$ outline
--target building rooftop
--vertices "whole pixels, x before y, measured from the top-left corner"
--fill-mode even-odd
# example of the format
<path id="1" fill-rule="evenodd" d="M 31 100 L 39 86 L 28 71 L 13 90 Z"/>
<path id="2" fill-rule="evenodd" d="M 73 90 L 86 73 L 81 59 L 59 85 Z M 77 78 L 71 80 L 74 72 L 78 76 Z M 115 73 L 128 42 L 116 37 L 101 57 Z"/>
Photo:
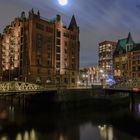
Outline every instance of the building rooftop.
<path id="1" fill-rule="evenodd" d="M 107 40 L 103 40 L 105 41 L 99 43 L 99 47 L 101 45 L 108 44 L 112 44 L 116 46 L 117 44 L 117 42 Z"/>
<path id="2" fill-rule="evenodd" d="M 132 45 L 136 44 L 135 43 L 133 40 L 133 39 L 130 32 L 129 31 L 127 38 L 119 39 L 117 43 L 116 50 L 115 48 L 114 54 L 119 54 L 119 52 L 124 53 L 126 53 L 127 49 L 126 51 L 127 47 L 126 49 L 127 44 Z"/>

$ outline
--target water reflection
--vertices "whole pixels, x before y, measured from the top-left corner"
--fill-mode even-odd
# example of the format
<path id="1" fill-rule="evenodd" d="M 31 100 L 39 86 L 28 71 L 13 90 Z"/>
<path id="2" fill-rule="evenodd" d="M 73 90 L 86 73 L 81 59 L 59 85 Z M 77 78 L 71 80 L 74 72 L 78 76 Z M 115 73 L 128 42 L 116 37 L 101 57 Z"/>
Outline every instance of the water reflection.
<path id="1" fill-rule="evenodd" d="M 19 133 L 16 135 L 16 139 L 14 140 L 38 140 L 36 134 L 35 130 L 33 128 L 31 131 L 27 131 L 27 130 L 22 134 L 23 133 Z"/>
<path id="2" fill-rule="evenodd" d="M 21 112 L 15 110 L 15 108 L 10 106 L 11 107 L 0 109 L 0 122 L 0 140 L 54 140 L 122 140 L 120 139 L 126 140 L 124 139 L 131 140 L 136 140 L 136 137 L 132 136 L 129 134 L 125 132 L 114 127 L 111 122 L 112 117 L 119 117 L 123 115 L 124 114 L 124 110 L 120 112 L 115 111 L 113 112 L 97 112 L 89 111 L 65 113 L 49 113 L 45 112 L 40 114 L 37 113 L 29 114 Z"/>
<path id="3" fill-rule="evenodd" d="M 89 139 L 94 140 L 100 140 L 101 138 L 99 130 L 97 126 L 92 124 L 92 122 L 87 122 L 89 123 L 85 123 L 85 124 L 80 126 L 80 140 L 91 140 Z"/>
<path id="4" fill-rule="evenodd" d="M 8 137 L 7 136 L 3 136 L 0 140 L 8 140 Z"/>
<path id="5" fill-rule="evenodd" d="M 30 130 L 32 131 L 28 131 L 26 130 L 25 132 L 21 133 L 22 132 L 16 133 L 18 134 L 14 137 L 6 136 L 4 135 L 0 137 L 0 140 L 12 140 L 10 139 L 19 140 L 38 140 L 36 133 L 34 129 Z"/>
<path id="6" fill-rule="evenodd" d="M 135 102 L 135 104 L 133 104 L 133 108 L 132 111 L 135 116 L 135 117 L 140 119 L 140 98 L 138 101 L 138 98 Z M 130 109 L 131 109 L 131 108 L 130 107 Z"/>
<path id="7" fill-rule="evenodd" d="M 20 133 L 18 133 L 16 137 L 16 140 L 22 140 L 22 134 Z"/>
<path id="8" fill-rule="evenodd" d="M 15 110 L 14 106 L 9 106 L 8 110 L 9 112 L 9 119 L 10 121 L 14 121 L 15 119 Z"/>
<path id="9" fill-rule="evenodd" d="M 0 119 L 2 120 L 8 118 L 8 114 L 6 110 L 1 110 L 0 113 Z"/>
<path id="10" fill-rule="evenodd" d="M 36 133 L 34 129 L 33 128 L 30 132 L 30 134 L 31 140 L 37 140 L 37 138 Z"/>
<path id="11" fill-rule="evenodd" d="M 110 125 L 103 124 L 105 125 L 100 125 L 96 126 L 91 124 L 93 123 L 89 123 L 85 125 L 80 127 L 80 135 L 81 139 L 79 140 L 84 140 L 88 139 L 88 140 L 92 139 L 97 140 L 114 140 L 113 134 L 114 135 L 113 131 L 113 127 Z"/>
<path id="12" fill-rule="evenodd" d="M 98 126 L 100 133 L 101 137 L 106 140 L 106 139 L 109 140 L 113 140 L 113 128 L 110 126 L 108 126 L 104 124 L 105 125 L 98 125 Z"/>

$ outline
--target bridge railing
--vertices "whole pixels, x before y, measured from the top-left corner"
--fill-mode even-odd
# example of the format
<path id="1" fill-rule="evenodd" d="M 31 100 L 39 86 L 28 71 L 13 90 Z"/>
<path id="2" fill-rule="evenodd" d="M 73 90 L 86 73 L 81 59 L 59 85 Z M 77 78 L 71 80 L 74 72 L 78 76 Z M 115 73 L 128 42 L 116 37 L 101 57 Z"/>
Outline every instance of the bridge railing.
<path id="1" fill-rule="evenodd" d="M 4 92 L 17 91 L 38 91 L 45 90 L 45 88 L 39 85 L 31 83 L 28 83 L 16 81 L 13 81 L 9 82 L 0 82 L 0 92 Z"/>
<path id="2" fill-rule="evenodd" d="M 140 79 L 138 79 L 134 78 L 136 79 L 132 79 L 128 80 L 130 79 L 123 81 L 122 81 L 118 83 L 113 85 L 112 88 L 124 88 L 131 89 L 136 86 L 139 88 L 140 88 Z"/>

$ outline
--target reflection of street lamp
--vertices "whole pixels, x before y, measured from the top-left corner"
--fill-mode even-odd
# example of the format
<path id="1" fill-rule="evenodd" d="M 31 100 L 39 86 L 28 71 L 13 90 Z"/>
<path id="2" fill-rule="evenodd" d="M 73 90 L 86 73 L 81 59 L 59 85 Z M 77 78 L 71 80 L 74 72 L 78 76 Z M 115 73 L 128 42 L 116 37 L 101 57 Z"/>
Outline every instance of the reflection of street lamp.
<path id="1" fill-rule="evenodd" d="M 99 130 L 100 133 L 102 138 L 105 139 L 113 140 L 114 139 L 113 136 L 113 131 L 112 127 L 108 126 L 104 124 L 105 125 L 100 125 L 98 126 Z"/>

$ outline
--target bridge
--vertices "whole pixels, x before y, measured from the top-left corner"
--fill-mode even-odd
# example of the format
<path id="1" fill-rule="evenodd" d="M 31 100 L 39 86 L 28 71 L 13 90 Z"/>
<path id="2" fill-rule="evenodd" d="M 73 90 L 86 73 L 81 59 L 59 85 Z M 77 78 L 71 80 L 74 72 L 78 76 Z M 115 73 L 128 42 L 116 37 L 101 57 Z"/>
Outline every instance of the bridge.
<path id="1" fill-rule="evenodd" d="M 120 81 L 120 82 L 113 85 L 112 88 L 118 88 L 129 89 L 133 89 L 133 87 L 138 87 L 140 90 L 140 79 L 138 78 L 135 78 L 131 79 L 127 79 Z"/>
<path id="2" fill-rule="evenodd" d="M 139 98 L 140 92 L 140 80 L 138 79 L 132 79 L 134 80 L 130 79 L 132 80 L 126 80 L 116 84 L 110 87 L 104 88 L 103 89 L 106 94 L 121 93 L 121 94 L 125 93 L 129 93 L 130 99 L 132 112 L 135 108 L 135 100 L 138 96 Z"/>
<path id="3" fill-rule="evenodd" d="M 77 102 L 89 101 L 91 99 L 92 99 L 94 103 L 94 100 L 98 100 L 99 103 L 101 98 L 102 101 L 107 99 L 108 100 L 107 96 L 104 96 L 101 92 L 101 96 L 98 96 L 98 97 L 94 94 L 92 94 L 92 90 L 87 88 L 83 89 L 79 88 L 79 89 L 76 88 L 62 89 L 62 87 L 59 89 L 55 88 L 51 89 L 46 88 L 40 85 L 35 84 L 31 83 L 24 82 L 18 81 L 12 81 L 10 82 L 0 82 L 0 102 L 7 104 L 11 106 L 18 107 L 16 108 L 20 107 L 24 109 L 31 109 L 33 108 L 41 110 L 40 109 L 41 105 L 43 110 L 44 106 L 46 108 L 51 108 L 50 104 L 55 107 L 57 108 L 59 103 L 59 105 L 63 104 L 65 108 L 65 104 L 68 103 L 72 104 L 72 106 Z M 110 98 L 108 99 L 113 99 L 113 101 L 116 104 L 121 103 L 119 104 L 124 104 L 128 103 L 128 100 L 129 96 L 125 94 L 124 94 L 120 96 L 110 96 L 114 98 Z M 108 90 L 112 90 L 110 89 L 105 89 Z M 123 103 L 122 103 L 122 99 L 123 99 Z"/>
<path id="4" fill-rule="evenodd" d="M 21 93 L 25 93 L 23 94 L 30 93 L 35 93 L 43 91 L 46 91 L 46 87 L 45 89 L 43 86 L 36 84 L 26 82 L 18 81 L 11 81 L 9 82 L 0 82 L 0 94 L 2 95 L 16 93 L 14 94 Z"/>
<path id="5" fill-rule="evenodd" d="M 42 105 L 45 101 L 47 105 L 53 98 L 52 97 L 57 90 L 58 89 L 54 88 L 49 89 L 37 84 L 25 82 L 19 81 L 11 81 L 3 82 L 5 81 L 1 82 L 0 83 L 0 103 L 4 103 L 2 104 L 6 105 L 22 109 L 26 109 L 30 106 L 35 106 L 35 108 L 39 108 L 40 110 L 39 106 L 42 102 Z"/>
<path id="6" fill-rule="evenodd" d="M 121 92 L 136 93 L 140 93 L 140 79 L 138 78 L 135 78 L 131 79 L 126 79 L 120 82 L 115 84 L 110 87 L 104 88 L 104 89 L 107 93 L 107 91 L 110 92 L 114 92 L 112 91 L 117 92 Z"/>

